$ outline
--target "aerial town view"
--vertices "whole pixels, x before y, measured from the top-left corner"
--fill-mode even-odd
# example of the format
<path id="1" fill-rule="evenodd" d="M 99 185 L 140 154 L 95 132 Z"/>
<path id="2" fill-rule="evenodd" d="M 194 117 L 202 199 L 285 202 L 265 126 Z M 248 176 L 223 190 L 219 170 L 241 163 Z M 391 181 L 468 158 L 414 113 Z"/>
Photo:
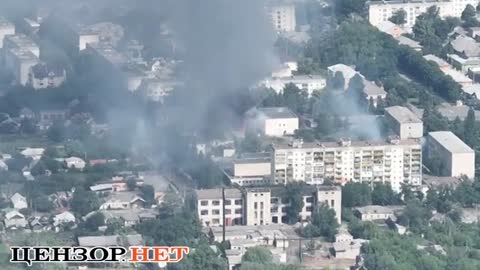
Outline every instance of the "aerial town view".
<path id="1" fill-rule="evenodd" d="M 480 0 L 20 0 L 0 0 L 0 270 L 335 270 L 480 270 L 480 158 L 475 158 L 480 149 Z"/>

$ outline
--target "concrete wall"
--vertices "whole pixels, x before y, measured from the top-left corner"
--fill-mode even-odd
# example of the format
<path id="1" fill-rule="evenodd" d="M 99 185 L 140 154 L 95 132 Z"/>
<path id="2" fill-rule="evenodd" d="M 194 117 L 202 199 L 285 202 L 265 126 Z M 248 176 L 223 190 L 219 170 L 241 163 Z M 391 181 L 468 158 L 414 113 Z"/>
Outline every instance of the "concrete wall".
<path id="1" fill-rule="evenodd" d="M 451 166 L 451 176 L 454 176 L 458 177 L 462 175 L 465 175 L 471 179 L 475 178 L 475 154 L 473 153 L 458 153 L 452 155 Z"/>

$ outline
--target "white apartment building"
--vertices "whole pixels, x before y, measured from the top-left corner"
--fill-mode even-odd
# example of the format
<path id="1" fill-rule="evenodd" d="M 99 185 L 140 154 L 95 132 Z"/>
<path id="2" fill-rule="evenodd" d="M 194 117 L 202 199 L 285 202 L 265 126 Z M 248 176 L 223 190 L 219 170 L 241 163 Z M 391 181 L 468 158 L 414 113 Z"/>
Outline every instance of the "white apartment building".
<path id="1" fill-rule="evenodd" d="M 3 44 L 4 48 L 8 50 L 11 49 L 20 49 L 27 50 L 34 54 L 37 58 L 40 57 L 40 50 L 37 44 L 30 38 L 24 34 L 18 34 L 14 35 L 6 35 L 3 40 Z"/>
<path id="2" fill-rule="evenodd" d="M 34 55 L 31 51 L 25 49 L 13 48 L 6 51 L 5 58 L 5 64 L 6 68 L 10 70 L 13 73 L 16 83 L 20 84 L 25 86 L 29 81 L 29 77 L 30 69 L 39 62 L 38 57 Z"/>
<path id="3" fill-rule="evenodd" d="M 222 189 L 210 189 L 198 190 L 196 191 L 198 203 L 198 215 L 202 226 L 223 226 L 223 208 L 225 204 L 225 225 L 239 225 L 243 224 L 243 218 L 244 204 L 242 194 L 238 189 L 231 188 L 229 189 L 225 189 L 225 201 L 223 200 Z"/>
<path id="4" fill-rule="evenodd" d="M 268 79 L 264 80 L 262 83 L 264 87 L 273 89 L 278 93 L 282 93 L 284 89 L 287 84 L 292 84 L 301 90 L 306 92 L 310 97 L 314 91 L 321 90 L 326 87 L 326 80 L 323 76 L 319 75 L 297 75 L 299 76 L 284 77 L 278 78 L 280 77 L 275 77 Z"/>
<path id="5" fill-rule="evenodd" d="M 248 225 L 255 226 L 288 223 L 286 213 L 290 203 L 285 197 L 285 187 L 269 187 L 267 188 L 246 188 L 243 193 L 236 189 L 225 189 L 225 225 Z M 341 188 L 337 186 L 316 186 L 305 185 L 301 191 L 305 205 L 299 213 L 299 217 L 301 221 L 305 221 L 309 220 L 316 206 L 320 203 L 325 204 L 335 211 L 337 220 L 340 224 L 341 218 Z M 198 215 L 203 226 L 219 226 L 223 225 L 223 210 L 222 189 L 208 189 L 206 190 L 197 190 L 197 195 Z"/>
<path id="6" fill-rule="evenodd" d="M 287 144 L 274 144 L 272 154 L 272 175 L 274 183 L 283 184 L 293 181 L 303 181 L 309 184 L 315 185 L 322 184 L 326 178 L 342 185 L 348 181 L 372 183 L 379 182 L 389 182 L 394 190 L 399 192 L 403 182 L 414 185 L 420 185 L 422 176 L 421 166 L 422 154 L 420 142 L 414 139 L 404 140 L 390 138 L 385 141 L 353 141 L 346 139 L 336 142 L 324 142 L 306 143 L 296 140 Z"/>
<path id="7" fill-rule="evenodd" d="M 15 33 L 15 25 L 7 20 L 3 17 L 0 17 L 0 48 L 3 48 L 3 41 L 6 35 L 14 35 Z"/>
<path id="8" fill-rule="evenodd" d="M 299 119 L 289 108 L 285 107 L 264 107 L 249 111 L 248 114 L 248 124 L 247 122 L 248 129 L 256 133 L 260 133 L 266 135 L 264 136 L 281 137 L 287 135 L 293 135 L 295 131 L 299 128 Z"/>
<path id="9" fill-rule="evenodd" d="M 291 32 L 295 31 L 296 27 L 295 6 L 292 4 L 286 4 L 282 5 L 272 5 L 268 7 L 268 9 L 271 19 L 274 30 L 278 32 Z"/>
<path id="10" fill-rule="evenodd" d="M 408 108 L 400 106 L 393 106 L 385 109 L 385 118 L 388 123 L 396 134 L 398 135 L 400 139 L 417 139 L 423 137 L 423 121 L 419 118 L 411 111 Z"/>
<path id="11" fill-rule="evenodd" d="M 475 152 L 459 138 L 456 135 L 449 131 L 439 131 L 437 132 L 430 132 L 427 137 L 426 154 L 426 158 L 431 160 L 434 159 L 439 159 L 441 168 L 445 168 L 445 176 L 458 177 L 464 175 L 472 179 L 475 177 Z"/>
<path id="12" fill-rule="evenodd" d="M 435 6 L 439 8 L 439 14 L 441 18 L 452 17 L 461 17 L 462 12 L 463 12 L 468 4 L 472 5 L 475 8 L 478 4 L 479 0 L 394 0 L 390 1 L 370 1 L 368 5 L 369 13 L 369 21 L 373 26 L 377 26 L 383 22 L 388 20 L 395 12 L 402 9 L 407 13 L 405 26 L 409 28 L 414 26 L 417 17 L 428 10 L 429 7 Z"/>

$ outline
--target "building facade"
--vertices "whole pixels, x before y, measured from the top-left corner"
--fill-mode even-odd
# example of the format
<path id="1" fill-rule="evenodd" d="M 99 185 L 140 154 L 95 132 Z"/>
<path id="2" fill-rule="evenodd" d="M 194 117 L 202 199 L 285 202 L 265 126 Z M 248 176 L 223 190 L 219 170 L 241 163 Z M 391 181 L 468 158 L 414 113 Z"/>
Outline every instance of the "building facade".
<path id="1" fill-rule="evenodd" d="M 418 16 L 426 12 L 431 7 L 436 6 L 439 10 L 439 14 L 441 18 L 452 17 L 461 17 L 462 12 L 463 12 L 468 4 L 472 5 L 475 8 L 478 4 L 479 0 L 395 0 L 391 1 L 370 1 L 368 7 L 369 21 L 372 25 L 376 26 L 383 22 L 388 20 L 396 12 L 403 9 L 406 13 L 406 20 L 405 27 L 413 27 Z"/>
<path id="2" fill-rule="evenodd" d="M 471 179 L 475 178 L 475 152 L 452 132 L 448 131 L 440 131 L 436 132 L 430 132 L 427 138 L 426 153 L 426 157 L 430 164 L 438 163 L 435 165 L 441 167 L 441 176 L 446 176 L 459 177 L 464 175 Z"/>
<path id="3" fill-rule="evenodd" d="M 272 176 L 275 184 L 286 184 L 293 181 L 302 181 L 314 185 L 322 184 L 326 179 L 341 184 L 351 181 L 356 182 L 366 182 L 372 184 L 376 182 L 389 182 L 394 190 L 398 192 L 403 182 L 414 185 L 420 185 L 422 176 L 421 168 L 422 154 L 421 146 L 419 140 L 399 140 L 392 137 L 385 141 L 353 141 L 346 139 L 337 143 L 331 142 L 304 143 L 300 141 L 294 141 L 288 144 L 274 144 L 272 154 Z"/>
<path id="4" fill-rule="evenodd" d="M 223 200 L 222 189 L 217 189 L 197 190 L 197 205 L 199 218 L 203 226 L 219 226 L 223 225 L 223 208 L 225 205 L 225 225 L 250 225 L 254 226 L 287 223 L 288 221 L 286 212 L 290 204 L 286 196 L 284 187 L 263 187 L 261 188 L 247 188 L 242 191 L 233 188 L 229 189 L 225 189 L 225 197 Z M 317 205 L 321 203 L 326 205 L 335 210 L 337 220 L 340 224 L 341 212 L 341 188 L 336 186 L 316 186 L 305 185 L 301 190 L 304 206 L 299 213 L 299 221 L 306 221 L 310 219 Z"/>
<path id="5" fill-rule="evenodd" d="M 255 133 L 260 133 L 266 136 L 279 137 L 287 135 L 293 135 L 295 131 L 299 128 L 299 119 L 289 108 L 285 107 L 265 107 L 252 110 L 247 113 L 249 119 L 247 124 L 249 130 Z"/>
<path id="6" fill-rule="evenodd" d="M 423 137 L 423 124 L 422 120 L 418 118 L 415 114 L 405 107 L 399 106 L 393 106 L 385 109 L 385 118 L 388 123 L 396 134 L 398 135 L 400 139 L 417 139 Z"/>
<path id="7" fill-rule="evenodd" d="M 295 31 L 296 27 L 295 5 L 291 4 L 286 4 L 284 5 L 272 5 L 268 8 L 272 23 L 274 30 L 278 32 L 290 32 Z"/>
<path id="8" fill-rule="evenodd" d="M 3 17 L 0 17 L 0 48 L 3 48 L 3 41 L 6 35 L 14 35 L 15 33 L 15 25 L 7 20 Z"/>

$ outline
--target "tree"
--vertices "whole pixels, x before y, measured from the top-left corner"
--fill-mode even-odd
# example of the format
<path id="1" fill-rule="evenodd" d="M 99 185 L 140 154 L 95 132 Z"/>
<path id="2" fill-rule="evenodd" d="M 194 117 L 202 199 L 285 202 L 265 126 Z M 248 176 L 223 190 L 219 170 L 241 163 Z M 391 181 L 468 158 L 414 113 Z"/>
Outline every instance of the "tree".
<path id="1" fill-rule="evenodd" d="M 302 193 L 303 188 L 304 184 L 294 181 L 296 182 L 289 182 L 286 186 L 286 191 L 284 199 L 288 200 L 290 205 L 286 208 L 286 215 L 289 222 L 291 224 L 298 222 L 299 218 L 299 212 L 304 208 L 304 203 Z"/>
<path id="2" fill-rule="evenodd" d="M 396 193 L 392 190 L 390 183 L 377 183 L 374 187 L 374 188 L 372 192 L 372 203 L 375 205 L 394 205 L 398 203 L 398 197 Z"/>
<path id="3" fill-rule="evenodd" d="M 345 88 L 345 79 L 342 72 L 338 71 L 336 72 L 335 72 L 334 76 L 332 79 L 330 83 L 331 88 L 334 90 L 344 90 Z"/>
<path id="4" fill-rule="evenodd" d="M 273 259 L 273 255 L 272 254 L 267 248 L 259 246 L 260 247 L 255 247 L 249 248 L 242 258 L 242 262 L 247 262 L 258 263 L 267 264 L 271 263 Z"/>
<path id="5" fill-rule="evenodd" d="M 61 142 L 65 139 L 66 135 L 65 126 L 63 122 L 61 121 L 55 121 L 52 126 L 51 125 L 47 131 L 47 138 L 54 142 Z"/>
<path id="6" fill-rule="evenodd" d="M 464 10 L 461 15 L 461 19 L 465 21 L 469 20 L 470 19 L 474 19 L 476 16 L 476 9 L 471 4 L 467 4 Z"/>
<path id="7" fill-rule="evenodd" d="M 362 14 L 365 8 L 365 6 L 366 0 L 339 0 L 335 2 L 335 12 L 338 18 L 345 18 L 349 16 L 353 13 Z"/>
<path id="8" fill-rule="evenodd" d="M 34 176 L 42 175 L 46 173 L 47 167 L 43 160 L 39 160 L 32 168 L 31 170 L 31 174 Z"/>
<path id="9" fill-rule="evenodd" d="M 135 179 L 131 178 L 127 180 L 127 186 L 128 190 L 132 191 L 136 189 L 135 188 L 137 187 L 137 181 Z"/>
<path id="10" fill-rule="evenodd" d="M 223 270 L 228 268 L 226 261 L 212 250 L 208 245 L 205 244 L 198 247 L 187 256 L 183 260 L 176 264 L 171 266 L 173 270 Z"/>
<path id="11" fill-rule="evenodd" d="M 431 213 L 429 209 L 425 208 L 418 199 L 413 199 L 408 201 L 404 211 L 400 217 L 398 221 L 401 225 L 408 226 L 412 232 L 419 232 L 426 228 L 431 217 Z"/>
<path id="12" fill-rule="evenodd" d="M 47 196 L 42 194 L 38 194 L 40 195 L 33 196 L 31 197 L 32 201 L 32 207 L 34 211 L 42 212 L 46 213 L 52 210 L 54 207 L 53 203 L 49 200 Z"/>
<path id="13" fill-rule="evenodd" d="M 96 210 L 100 207 L 100 202 L 98 197 L 94 192 L 82 190 L 83 189 L 77 189 L 74 193 L 72 198 L 71 205 L 72 211 L 81 216 L 84 216 L 89 213 Z"/>
<path id="14" fill-rule="evenodd" d="M 33 119 L 27 118 L 23 118 L 20 123 L 20 132 L 23 134 L 28 134 L 30 135 L 35 134 L 38 130 L 36 123 Z"/>
<path id="15" fill-rule="evenodd" d="M 311 224 L 304 228 L 302 232 L 302 235 L 309 237 L 323 236 L 329 241 L 334 241 L 335 235 L 337 232 L 339 225 L 337 221 L 335 211 L 327 206 L 326 204 L 321 203 L 315 210 L 312 215 L 312 220 Z"/>
<path id="16" fill-rule="evenodd" d="M 404 9 L 400 9 L 396 11 L 395 11 L 391 17 L 388 19 L 393 23 L 399 25 L 404 25 L 407 21 L 406 22 L 407 15 L 406 11 Z"/>
<path id="17" fill-rule="evenodd" d="M 470 108 L 464 121 L 464 139 L 465 143 L 471 147 L 475 148 L 475 147 L 478 143 L 478 137 L 479 135 L 478 128 L 475 117 L 475 111 L 471 108 Z"/>
<path id="18" fill-rule="evenodd" d="M 342 206 L 345 207 L 350 207 L 348 208 L 354 207 L 363 206 L 371 204 L 372 198 L 371 192 L 371 188 L 365 183 L 349 182 L 342 187 Z"/>
<path id="19" fill-rule="evenodd" d="M 21 172 L 24 168 L 30 164 L 31 160 L 30 158 L 26 158 L 26 157 L 18 153 L 16 154 L 14 154 L 11 159 L 7 160 L 7 162 L 6 163 L 9 169 L 9 171 L 19 171 Z"/>
<path id="20" fill-rule="evenodd" d="M 148 205 L 150 205 L 154 203 L 155 199 L 155 190 L 153 186 L 151 185 L 144 185 L 140 188 L 141 196 L 145 201 Z"/>
<path id="21" fill-rule="evenodd" d="M 239 150 L 243 153 L 252 153 L 260 151 L 260 150 L 262 146 L 262 142 L 260 138 L 256 134 L 252 133 L 247 133 L 243 140 L 241 142 L 239 146 Z"/>
<path id="22" fill-rule="evenodd" d="M 98 227 L 106 225 L 105 224 L 105 217 L 102 213 L 98 212 L 90 216 L 85 222 L 85 228 L 90 231 L 93 232 L 97 231 L 98 229 Z"/>

